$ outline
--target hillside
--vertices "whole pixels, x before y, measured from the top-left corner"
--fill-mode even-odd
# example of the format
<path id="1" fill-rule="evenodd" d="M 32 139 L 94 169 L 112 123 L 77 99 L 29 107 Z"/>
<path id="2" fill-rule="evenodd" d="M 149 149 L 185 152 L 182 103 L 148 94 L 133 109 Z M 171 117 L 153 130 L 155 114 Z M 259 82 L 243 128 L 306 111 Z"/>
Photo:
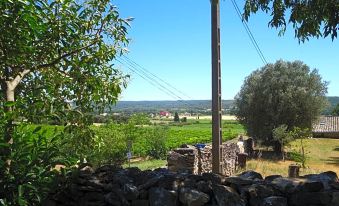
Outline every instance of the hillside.
<path id="1" fill-rule="evenodd" d="M 176 111 L 183 112 L 191 112 L 195 113 L 198 112 L 204 114 L 210 114 L 211 106 L 211 100 L 184 100 L 180 101 L 120 101 L 115 105 L 111 107 L 112 112 L 122 112 L 126 113 L 143 112 L 158 112 L 164 110 L 172 112 Z M 328 97 L 329 105 L 323 112 L 323 114 L 329 114 L 335 105 L 339 103 L 339 97 L 335 96 L 331 96 L 333 97 Z M 234 100 L 222 100 L 222 107 L 227 114 L 232 107 Z"/>
<path id="2" fill-rule="evenodd" d="M 172 111 L 189 112 L 210 113 L 211 107 L 211 100 L 184 100 L 180 101 L 119 101 L 116 105 L 111 107 L 113 112 L 123 112 L 127 113 L 140 112 L 158 112 L 164 110 L 172 112 Z M 227 111 L 232 107 L 234 100 L 222 100 L 222 108 Z"/>

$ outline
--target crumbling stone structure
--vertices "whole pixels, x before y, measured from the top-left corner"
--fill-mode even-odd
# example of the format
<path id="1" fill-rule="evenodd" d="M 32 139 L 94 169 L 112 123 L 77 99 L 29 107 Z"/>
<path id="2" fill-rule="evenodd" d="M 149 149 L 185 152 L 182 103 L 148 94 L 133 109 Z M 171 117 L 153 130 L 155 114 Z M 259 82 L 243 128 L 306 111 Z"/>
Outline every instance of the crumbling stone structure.
<path id="1" fill-rule="evenodd" d="M 208 173 L 212 172 L 212 145 L 207 145 L 203 148 L 198 148 L 191 146 L 184 145 L 183 147 L 175 149 L 171 151 L 168 157 L 168 167 L 169 171 L 174 172 L 184 172 L 192 174 L 197 174 L 199 175 L 204 173 Z M 222 157 L 221 165 L 222 169 L 222 175 L 230 176 L 235 173 L 236 168 L 238 149 L 235 143 L 228 142 L 221 145 Z"/>

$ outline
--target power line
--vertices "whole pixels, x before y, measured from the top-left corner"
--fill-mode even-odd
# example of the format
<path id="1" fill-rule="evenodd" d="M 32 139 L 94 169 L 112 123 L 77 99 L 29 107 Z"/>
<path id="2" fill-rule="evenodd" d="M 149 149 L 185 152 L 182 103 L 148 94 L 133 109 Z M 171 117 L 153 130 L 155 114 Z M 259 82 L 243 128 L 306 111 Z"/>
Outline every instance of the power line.
<path id="1" fill-rule="evenodd" d="M 123 56 L 127 61 L 138 67 L 142 70 L 149 74 L 160 81 L 168 86 L 177 92 L 178 92 L 183 95 L 189 99 L 193 99 L 192 98 L 172 85 L 164 80 L 158 76 L 154 74 L 148 70 L 144 67 L 143 67 L 137 63 L 126 56 Z"/>
<path id="2" fill-rule="evenodd" d="M 132 71 L 132 72 L 136 74 L 149 83 L 163 92 L 170 96 L 174 99 L 177 99 L 177 97 L 168 92 L 160 87 L 159 87 L 154 83 L 138 72 L 134 69 L 132 68 L 128 65 L 127 65 L 121 61 L 117 59 L 115 60 L 120 63 L 120 64 L 124 66 L 128 69 Z"/>
<path id="3" fill-rule="evenodd" d="M 183 100 L 180 96 L 175 93 L 163 85 L 161 84 L 153 78 L 148 75 L 144 72 L 134 66 L 130 63 L 123 59 L 119 57 L 117 57 L 121 60 L 116 59 L 118 62 L 125 66 L 132 71 L 141 77 L 149 83 L 156 87 L 162 91 L 169 95 L 173 98 L 173 96 L 175 100 L 176 99 Z"/>
<path id="4" fill-rule="evenodd" d="M 241 16 L 241 12 L 235 0 L 231 0 L 232 3 L 234 8 L 235 9 L 237 14 L 245 29 L 250 39 L 258 54 L 264 64 L 267 64 L 266 58 L 265 57 L 252 33 L 246 22 L 244 21 L 243 20 Z"/>

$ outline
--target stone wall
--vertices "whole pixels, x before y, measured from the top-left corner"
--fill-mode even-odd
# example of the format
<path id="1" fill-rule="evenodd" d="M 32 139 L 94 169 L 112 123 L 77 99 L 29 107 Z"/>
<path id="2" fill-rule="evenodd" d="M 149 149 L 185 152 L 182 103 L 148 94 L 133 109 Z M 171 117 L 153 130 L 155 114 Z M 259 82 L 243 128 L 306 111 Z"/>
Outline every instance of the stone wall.
<path id="1" fill-rule="evenodd" d="M 203 148 L 198 148 L 191 146 L 184 145 L 182 148 L 175 149 L 170 152 L 167 160 L 168 166 L 169 171 L 174 172 L 186 172 L 192 174 L 197 174 L 208 173 L 212 172 L 212 145 L 207 145 Z M 220 146 L 222 153 L 222 174 L 228 176 L 234 174 L 236 167 L 238 149 L 235 143 L 228 142 L 223 144 Z"/>
<path id="2" fill-rule="evenodd" d="M 236 176 L 228 177 L 211 173 L 205 173 L 201 175 L 196 175 L 184 173 L 172 173 L 165 169 L 150 170 L 142 171 L 137 168 L 122 169 L 109 166 L 105 166 L 94 170 L 87 166 L 76 171 L 72 174 L 66 183 L 61 184 L 50 194 L 48 199 L 44 201 L 43 206 L 62 206 L 66 205 L 79 206 L 186 206 L 291 206 L 339 206 L 339 184 L 337 175 L 333 172 L 326 172 L 319 174 L 306 175 L 299 178 L 286 178 L 279 175 L 268 176 L 263 178 L 261 174 L 252 171 L 248 171 Z"/>

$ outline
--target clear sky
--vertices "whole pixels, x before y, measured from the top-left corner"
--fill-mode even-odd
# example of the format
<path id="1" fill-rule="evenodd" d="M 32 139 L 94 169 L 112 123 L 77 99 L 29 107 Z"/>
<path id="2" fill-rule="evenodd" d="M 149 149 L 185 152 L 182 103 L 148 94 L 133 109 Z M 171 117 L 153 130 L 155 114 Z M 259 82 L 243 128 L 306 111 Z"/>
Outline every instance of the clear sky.
<path id="1" fill-rule="evenodd" d="M 193 99 L 211 99 L 211 54 L 210 43 L 211 39 L 210 30 L 210 0 L 113 0 L 112 3 L 118 6 L 120 13 L 122 17 L 135 17 L 128 34 L 131 39 L 128 57 L 175 87 Z M 339 96 L 339 38 L 332 42 L 331 38 L 311 39 L 307 42 L 299 44 L 298 40 L 294 38 L 294 30 L 289 26 L 284 36 L 278 36 L 278 30 L 267 27 L 271 16 L 262 12 L 251 16 L 248 24 L 262 51 L 268 62 L 273 63 L 280 59 L 291 61 L 296 60 L 301 60 L 312 68 L 317 68 L 323 79 L 330 82 L 328 90 L 328 96 Z M 233 99 L 240 89 L 246 76 L 263 65 L 232 5 L 230 0 L 221 1 L 221 56 L 222 78 L 222 99 Z M 125 73 L 132 74 L 127 89 L 122 92 L 121 100 L 179 100 L 160 90 L 129 70 L 126 66 L 117 62 L 116 66 L 120 67 Z M 244 0 L 237 0 L 238 6 L 243 9 Z M 174 92 L 183 99 L 189 99 L 178 92 Z"/>

